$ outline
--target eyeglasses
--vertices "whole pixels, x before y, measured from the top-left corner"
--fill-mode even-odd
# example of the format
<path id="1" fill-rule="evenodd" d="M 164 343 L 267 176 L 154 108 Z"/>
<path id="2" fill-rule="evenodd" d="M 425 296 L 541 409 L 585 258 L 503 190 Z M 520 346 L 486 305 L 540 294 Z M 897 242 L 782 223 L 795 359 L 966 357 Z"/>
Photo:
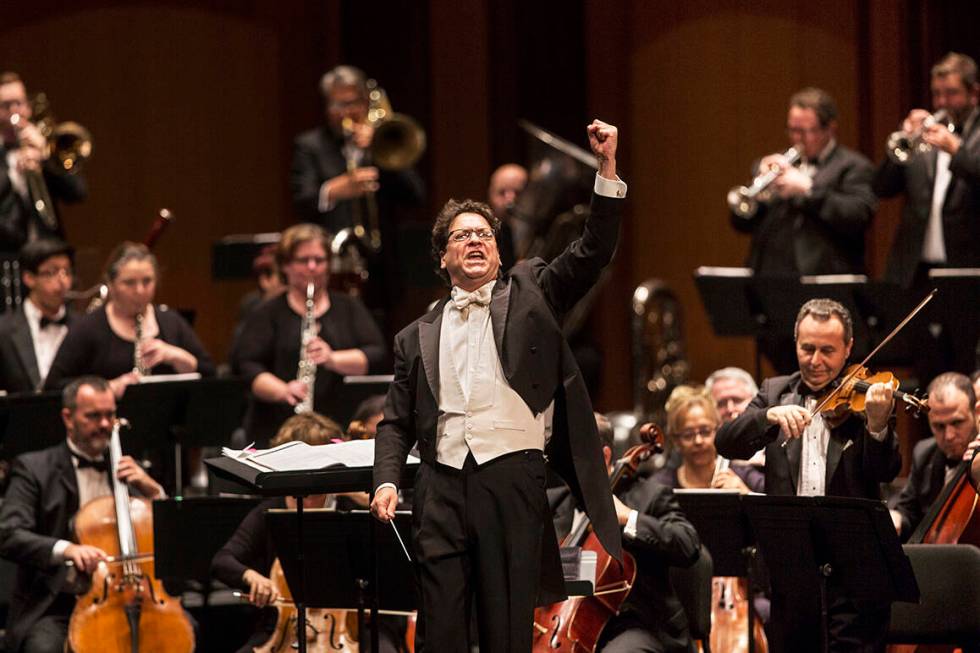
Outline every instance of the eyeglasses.
<path id="1" fill-rule="evenodd" d="M 73 271 L 69 268 L 57 268 L 53 269 L 38 270 L 37 276 L 44 278 L 51 278 L 58 277 L 71 278 L 73 275 Z"/>
<path id="2" fill-rule="evenodd" d="M 716 426 L 701 426 L 703 427 L 682 430 L 676 434 L 676 438 L 686 444 L 692 443 L 698 435 L 703 439 L 705 439 L 716 432 Z"/>
<path id="3" fill-rule="evenodd" d="M 324 265 L 327 261 L 327 258 L 322 256 L 307 256 L 305 257 L 296 257 L 292 259 L 292 262 L 297 263 L 307 268 L 312 262 L 317 267 Z"/>
<path id="4" fill-rule="evenodd" d="M 367 98 L 358 98 L 351 100 L 330 100 L 328 104 L 330 110 L 337 111 L 342 111 L 369 104 Z"/>
<path id="5" fill-rule="evenodd" d="M 483 229 L 457 229 L 449 233 L 449 240 L 456 243 L 468 242 L 474 234 L 479 240 L 488 241 L 494 238 L 494 230 L 485 228 Z"/>

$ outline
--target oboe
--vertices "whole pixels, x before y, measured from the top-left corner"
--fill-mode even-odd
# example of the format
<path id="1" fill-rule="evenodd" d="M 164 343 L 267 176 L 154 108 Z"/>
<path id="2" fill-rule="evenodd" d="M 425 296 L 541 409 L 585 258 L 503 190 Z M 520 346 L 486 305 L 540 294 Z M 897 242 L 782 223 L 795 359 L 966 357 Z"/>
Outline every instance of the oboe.
<path id="1" fill-rule="evenodd" d="M 313 400 L 316 372 L 316 365 L 311 358 L 308 352 L 308 347 L 317 334 L 317 324 L 314 313 L 315 309 L 314 294 L 316 286 L 312 282 L 308 284 L 305 311 L 301 327 L 300 352 L 297 374 L 297 380 L 304 384 L 307 390 L 305 398 L 295 406 L 295 413 L 299 414 L 313 412 Z"/>

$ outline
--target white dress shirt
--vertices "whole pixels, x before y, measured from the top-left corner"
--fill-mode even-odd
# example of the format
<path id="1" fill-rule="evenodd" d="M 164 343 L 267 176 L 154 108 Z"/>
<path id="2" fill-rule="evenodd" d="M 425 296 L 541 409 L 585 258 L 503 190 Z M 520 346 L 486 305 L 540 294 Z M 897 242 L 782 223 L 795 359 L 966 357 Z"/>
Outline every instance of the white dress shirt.
<path id="1" fill-rule="evenodd" d="M 929 216 L 923 241 L 922 252 L 922 261 L 929 263 L 945 263 L 947 259 L 944 237 L 942 216 L 945 199 L 949 184 L 952 176 L 949 167 L 951 155 L 942 149 L 937 152 L 934 186 Z"/>
<path id="2" fill-rule="evenodd" d="M 41 330 L 40 323 L 42 315 L 40 310 L 30 298 L 21 305 L 30 329 L 35 355 L 37 361 L 40 381 L 41 386 L 48 374 L 54 358 L 68 332 L 68 327 L 64 325 L 50 324 Z M 56 319 L 61 319 L 67 311 L 63 305 L 56 315 Z"/>

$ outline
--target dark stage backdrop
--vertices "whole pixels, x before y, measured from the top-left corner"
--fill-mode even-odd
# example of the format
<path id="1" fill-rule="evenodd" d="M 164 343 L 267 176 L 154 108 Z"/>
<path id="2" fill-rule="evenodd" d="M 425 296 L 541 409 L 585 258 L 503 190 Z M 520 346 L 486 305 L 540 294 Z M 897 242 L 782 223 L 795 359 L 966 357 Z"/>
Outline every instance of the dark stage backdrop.
<path id="1" fill-rule="evenodd" d="M 159 300 L 197 313 L 197 329 L 216 358 L 223 359 L 239 298 L 250 284 L 210 281 L 210 245 L 226 234 L 278 230 L 292 222 L 287 183 L 292 137 L 321 120 L 317 80 L 327 68 L 344 61 L 362 66 L 387 89 L 396 110 L 416 116 L 429 132 L 429 149 L 419 166 L 431 190 L 427 206 L 401 227 L 406 241 L 424 247 L 427 218 L 449 197 L 484 197 L 487 177 L 494 165 L 523 157 L 524 141 L 515 120 L 525 117 L 582 144 L 583 126 L 594 115 L 622 126 L 621 168 L 631 190 L 625 237 L 594 323 L 605 354 L 604 383 L 596 404 L 603 411 L 630 407 L 628 305 L 634 285 L 650 277 L 662 277 L 678 291 L 685 310 L 688 349 L 695 378 L 723 365 L 753 366 L 752 341 L 714 338 L 690 277 L 697 264 L 739 265 L 749 243 L 728 228 L 723 196 L 730 186 L 746 181 L 749 163 L 761 154 L 784 149 L 785 100 L 806 84 L 826 87 L 841 104 L 841 141 L 879 160 L 885 138 L 911 106 L 927 104 L 928 65 L 950 48 L 978 55 L 976 3 L 765 0 L 710 0 L 694 3 L 581 0 L 537 3 L 481 0 L 410 2 L 141 1 L 77 0 L 71 4 L 37 0 L 5 7 L 0 25 L 0 69 L 19 70 L 31 89 L 47 91 L 57 116 L 86 124 L 95 136 L 95 152 L 88 168 L 91 199 L 64 212 L 70 239 L 80 248 L 80 283 L 94 283 L 104 257 L 119 239 L 142 239 L 158 207 L 170 207 L 178 220 L 157 246 L 164 273 Z M 412 288 L 394 311 L 399 324 L 407 323 L 438 293 L 424 257 L 416 256 L 403 271 Z M 881 208 L 868 245 L 874 273 L 881 272 L 901 203 L 892 201 Z"/>

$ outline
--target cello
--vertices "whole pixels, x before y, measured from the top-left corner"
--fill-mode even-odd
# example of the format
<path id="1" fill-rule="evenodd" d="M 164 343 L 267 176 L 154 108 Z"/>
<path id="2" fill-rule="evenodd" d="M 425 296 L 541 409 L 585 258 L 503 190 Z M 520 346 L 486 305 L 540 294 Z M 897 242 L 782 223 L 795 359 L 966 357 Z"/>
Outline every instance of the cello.
<path id="1" fill-rule="evenodd" d="M 926 515 L 910 537 L 908 543 L 913 544 L 971 544 L 980 547 L 980 511 L 978 507 L 980 496 L 971 481 L 972 460 L 960 462 L 952 479 L 947 483 Z M 937 645 L 915 645 L 899 644 L 888 646 L 888 653 L 947 653 L 958 649 L 951 646 Z"/>
<path id="2" fill-rule="evenodd" d="M 615 616 L 632 589 L 636 576 L 636 562 L 628 552 L 623 551 L 623 562 L 618 562 L 607 553 L 592 530 L 588 519 L 584 519 L 562 540 L 561 547 L 580 546 L 583 551 L 594 551 L 597 556 L 595 590 L 591 596 L 570 598 L 562 602 L 537 608 L 534 614 L 533 653 L 584 653 L 594 651 L 601 633 L 609 619 Z M 663 447 L 663 433 L 656 424 L 649 423 L 640 428 L 641 444 L 633 446 L 616 462 L 610 478 L 611 491 L 615 493 L 621 489 L 625 481 L 635 474 L 640 464 Z"/>
<path id="3" fill-rule="evenodd" d="M 306 609 L 306 650 L 311 653 L 356 653 L 360 650 L 358 644 L 357 613 L 352 610 Z M 273 564 L 269 577 L 276 586 L 281 598 L 276 603 L 278 614 L 276 625 L 268 640 L 260 646 L 253 648 L 254 653 L 287 653 L 297 649 L 298 626 L 297 609 L 292 597 L 278 557 Z"/>
<path id="4" fill-rule="evenodd" d="M 195 643 L 193 629 L 178 600 L 166 593 L 161 582 L 154 575 L 152 516 L 151 502 L 144 498 L 130 497 L 126 484 L 116 476 L 115 471 L 122 454 L 119 434 L 120 426 L 126 421 L 119 419 L 114 423 L 108 452 L 112 477 L 112 496 L 99 497 L 87 503 L 76 516 L 75 529 L 78 542 L 100 548 L 111 558 L 101 561 L 92 575 L 90 590 L 77 598 L 69 623 L 67 645 L 75 653 L 134 653 L 147 652 L 192 653 Z"/>

